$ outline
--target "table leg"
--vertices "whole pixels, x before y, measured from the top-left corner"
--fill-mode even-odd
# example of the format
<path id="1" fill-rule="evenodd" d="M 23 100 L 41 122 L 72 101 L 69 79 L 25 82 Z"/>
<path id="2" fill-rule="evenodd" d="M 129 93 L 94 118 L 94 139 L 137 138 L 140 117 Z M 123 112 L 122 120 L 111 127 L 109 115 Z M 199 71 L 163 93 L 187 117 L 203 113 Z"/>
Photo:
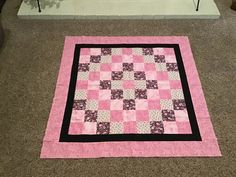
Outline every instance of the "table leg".
<path id="1" fill-rule="evenodd" d="M 196 10 L 197 12 L 199 10 L 200 0 L 198 0 Z"/>
<path id="2" fill-rule="evenodd" d="M 39 14 L 41 12 L 41 8 L 40 5 L 39 0 L 37 0 L 38 8 Z"/>

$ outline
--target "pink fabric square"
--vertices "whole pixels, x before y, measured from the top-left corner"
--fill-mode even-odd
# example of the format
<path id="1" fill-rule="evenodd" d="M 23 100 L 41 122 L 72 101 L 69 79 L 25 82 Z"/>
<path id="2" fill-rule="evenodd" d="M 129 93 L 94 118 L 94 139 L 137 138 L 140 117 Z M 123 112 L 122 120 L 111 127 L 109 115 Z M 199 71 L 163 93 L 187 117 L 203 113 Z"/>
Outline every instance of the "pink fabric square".
<path id="1" fill-rule="evenodd" d="M 126 89 L 134 89 L 135 86 L 134 81 L 130 80 L 124 80 L 123 83 L 123 88 Z"/>
<path id="2" fill-rule="evenodd" d="M 99 90 L 99 100 L 110 100 L 111 98 L 111 90 Z"/>
<path id="3" fill-rule="evenodd" d="M 80 53 L 80 55 L 90 55 L 90 48 L 81 48 Z"/>
<path id="4" fill-rule="evenodd" d="M 92 90 L 98 90 L 99 89 L 100 81 L 90 81 L 89 79 L 88 84 L 88 85 L 87 89 Z"/>
<path id="5" fill-rule="evenodd" d="M 71 122 L 69 128 L 69 133 L 67 134 L 74 135 L 81 134 L 82 132 L 83 127 L 83 123 L 79 122 Z"/>
<path id="6" fill-rule="evenodd" d="M 133 63 L 133 67 L 134 71 L 144 71 L 144 63 Z"/>
<path id="7" fill-rule="evenodd" d="M 123 63 L 133 63 L 133 56 L 131 55 L 123 55 L 122 58 Z"/>
<path id="8" fill-rule="evenodd" d="M 168 73 L 163 71 L 164 72 L 157 72 L 157 80 L 168 80 Z"/>
<path id="9" fill-rule="evenodd" d="M 139 121 L 148 121 L 149 119 L 149 114 L 147 110 L 137 110 L 136 113 L 136 120 Z"/>
<path id="10" fill-rule="evenodd" d="M 111 110 L 123 110 L 123 100 L 111 100 Z"/>
<path id="11" fill-rule="evenodd" d="M 102 63 L 100 66 L 100 70 L 103 71 L 111 71 L 112 69 L 111 68 L 111 64 L 109 63 Z"/>
<path id="12" fill-rule="evenodd" d="M 71 118 L 71 122 L 84 122 L 85 111 L 83 110 L 73 110 L 72 113 Z"/>
<path id="13" fill-rule="evenodd" d="M 160 99 L 160 97 L 158 89 L 147 89 L 147 98 L 150 100 L 155 100 Z"/>
<path id="14" fill-rule="evenodd" d="M 136 110 L 148 110 L 148 101 L 144 99 L 137 99 L 136 98 L 135 103 Z"/>
<path id="15" fill-rule="evenodd" d="M 164 133 L 167 134 L 178 134 L 178 127 L 176 123 L 176 122 L 167 121 L 163 121 L 164 129 Z"/>
<path id="16" fill-rule="evenodd" d="M 111 80 L 111 72 L 102 72 L 101 70 L 100 75 L 100 79 L 103 80 Z"/>
<path id="17" fill-rule="evenodd" d="M 160 104 L 160 100 L 148 100 L 148 109 L 153 110 L 160 110 L 161 109 Z"/>
<path id="18" fill-rule="evenodd" d="M 172 48 L 164 48 L 164 51 L 165 55 L 175 55 L 174 49 Z"/>
<path id="19" fill-rule="evenodd" d="M 148 71 L 156 71 L 156 67 L 154 63 L 145 63 L 145 70 Z"/>
<path id="20" fill-rule="evenodd" d="M 153 48 L 153 51 L 154 55 L 164 55 L 165 53 L 164 49 L 162 48 Z"/>
<path id="21" fill-rule="evenodd" d="M 81 55 L 79 59 L 79 63 L 89 63 L 90 61 L 90 55 Z"/>
<path id="22" fill-rule="evenodd" d="M 101 110 L 110 110 L 110 101 L 108 100 L 99 100 L 98 109 Z"/>
<path id="23" fill-rule="evenodd" d="M 96 134 L 97 126 L 97 122 L 84 122 L 83 131 L 82 129 L 82 134 Z"/>
<path id="24" fill-rule="evenodd" d="M 98 55 L 101 55 L 101 49 L 99 48 L 90 48 L 90 55 L 96 55 L 94 56 Z"/>
<path id="25" fill-rule="evenodd" d="M 178 80 L 170 80 L 169 82 L 171 90 L 172 89 L 182 89 L 182 85 L 180 81 Z"/>
<path id="26" fill-rule="evenodd" d="M 146 76 L 146 80 L 157 80 L 157 72 L 153 71 L 147 71 L 146 73 L 145 71 Z"/>
<path id="27" fill-rule="evenodd" d="M 111 122 L 122 122 L 123 120 L 123 111 L 119 110 L 112 110 L 111 113 L 111 117 L 110 118 Z"/>
<path id="28" fill-rule="evenodd" d="M 125 55 L 131 55 L 132 53 L 132 48 L 122 48 L 122 54 Z"/>
<path id="29" fill-rule="evenodd" d="M 192 132 L 191 127 L 189 122 L 176 122 L 178 129 L 178 133 L 181 134 L 191 134 Z"/>
<path id="30" fill-rule="evenodd" d="M 89 80 L 93 81 L 100 80 L 100 73 L 98 72 L 89 72 Z"/>
<path id="31" fill-rule="evenodd" d="M 166 90 L 162 89 L 164 90 L 160 89 L 159 92 L 160 98 L 163 99 L 171 99 L 171 94 L 169 89 L 167 90 Z"/>
<path id="32" fill-rule="evenodd" d="M 144 59 L 143 56 L 137 55 L 133 55 L 133 62 L 136 63 L 144 63 Z"/>
<path id="33" fill-rule="evenodd" d="M 176 63 L 177 62 L 176 59 L 175 55 L 166 55 L 165 58 L 166 63 Z"/>
<path id="34" fill-rule="evenodd" d="M 123 121 L 125 122 L 136 121 L 136 111 L 134 110 L 124 110 L 123 113 Z"/>
<path id="35" fill-rule="evenodd" d="M 175 112 L 176 121 L 179 122 L 189 122 L 189 119 L 187 110 L 186 109 L 184 110 L 177 110 L 173 111 Z"/>
<path id="36" fill-rule="evenodd" d="M 112 66 L 112 71 L 123 71 L 123 68 L 122 63 L 112 63 L 111 68 Z"/>
<path id="37" fill-rule="evenodd" d="M 96 99 L 97 100 L 99 96 L 99 90 L 88 90 L 87 93 L 87 98 L 90 99 Z"/>
<path id="38" fill-rule="evenodd" d="M 170 89 L 170 85 L 169 81 L 158 81 L 158 89 Z"/>
<path id="39" fill-rule="evenodd" d="M 76 88 L 77 89 L 87 89 L 88 87 L 88 81 L 78 80 L 77 79 Z"/>
<path id="40" fill-rule="evenodd" d="M 120 55 L 113 55 L 112 58 L 112 63 L 122 63 L 122 56 Z"/>
<path id="41" fill-rule="evenodd" d="M 122 123 L 124 124 L 124 133 L 127 134 L 132 134 L 133 132 L 133 134 L 137 133 L 137 126 L 135 121 L 131 121 L 133 122 L 126 122 Z"/>

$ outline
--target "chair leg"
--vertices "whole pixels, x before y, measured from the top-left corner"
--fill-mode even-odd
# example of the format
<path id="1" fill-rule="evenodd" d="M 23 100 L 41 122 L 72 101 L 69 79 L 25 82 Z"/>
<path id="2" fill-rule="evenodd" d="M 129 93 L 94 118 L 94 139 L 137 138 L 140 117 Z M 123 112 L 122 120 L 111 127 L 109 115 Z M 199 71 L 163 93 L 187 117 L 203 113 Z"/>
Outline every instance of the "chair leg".
<path id="1" fill-rule="evenodd" d="M 41 11 L 41 7 L 39 1 L 40 0 L 37 0 L 38 8 L 39 14 Z"/>
<path id="2" fill-rule="evenodd" d="M 196 10 L 197 12 L 199 10 L 200 0 L 198 0 Z"/>

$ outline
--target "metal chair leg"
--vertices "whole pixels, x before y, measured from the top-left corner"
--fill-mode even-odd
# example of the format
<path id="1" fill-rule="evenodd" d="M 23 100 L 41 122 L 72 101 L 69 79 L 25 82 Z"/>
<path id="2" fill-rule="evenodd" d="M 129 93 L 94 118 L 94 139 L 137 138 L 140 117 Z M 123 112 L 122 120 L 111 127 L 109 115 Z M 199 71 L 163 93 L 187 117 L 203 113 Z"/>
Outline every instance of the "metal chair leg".
<path id="1" fill-rule="evenodd" d="M 38 8 L 39 14 L 41 11 L 41 7 L 39 1 L 40 0 L 37 0 Z"/>
<path id="2" fill-rule="evenodd" d="M 196 10 L 197 12 L 199 10 L 200 0 L 198 0 Z"/>

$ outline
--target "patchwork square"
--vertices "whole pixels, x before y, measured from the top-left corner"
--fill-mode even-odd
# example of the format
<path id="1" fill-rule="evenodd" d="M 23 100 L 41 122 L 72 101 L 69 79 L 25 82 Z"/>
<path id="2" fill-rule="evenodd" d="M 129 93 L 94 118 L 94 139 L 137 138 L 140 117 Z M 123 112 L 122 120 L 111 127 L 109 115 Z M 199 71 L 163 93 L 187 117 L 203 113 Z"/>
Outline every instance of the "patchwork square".
<path id="1" fill-rule="evenodd" d="M 111 118 L 110 111 L 103 111 L 99 110 L 97 116 L 97 122 L 110 122 L 110 116 Z"/>
<path id="2" fill-rule="evenodd" d="M 126 89 L 124 90 L 123 91 L 123 98 L 126 99 L 135 99 L 135 90 L 131 89 Z"/>
<path id="3" fill-rule="evenodd" d="M 161 109 L 163 110 L 167 109 L 172 110 L 174 109 L 172 100 L 170 99 L 161 99 L 160 102 Z"/>
<path id="4" fill-rule="evenodd" d="M 171 98 L 176 100 L 177 99 L 182 99 L 183 101 L 184 97 L 183 93 L 181 89 L 171 89 Z"/>
<path id="5" fill-rule="evenodd" d="M 121 80 L 123 77 L 123 72 L 121 71 L 112 71 L 112 80 Z"/>
<path id="6" fill-rule="evenodd" d="M 178 99 L 180 100 L 173 100 L 173 105 L 175 110 L 182 110 L 186 109 L 186 104 L 184 100 L 182 99 Z"/>
<path id="7" fill-rule="evenodd" d="M 123 123 L 119 122 L 111 122 L 110 125 L 110 134 L 122 134 L 124 132 L 123 127 Z"/>
<path id="8" fill-rule="evenodd" d="M 99 72 L 100 70 L 100 64 L 98 63 L 89 63 L 89 71 L 92 71 L 90 72 L 95 71 Z"/>
<path id="9" fill-rule="evenodd" d="M 104 81 L 100 81 L 100 89 L 111 89 L 111 81 L 109 80 L 102 80 Z"/>
<path id="10" fill-rule="evenodd" d="M 147 89 L 158 89 L 157 81 L 155 80 L 147 80 L 146 83 Z"/>
<path id="11" fill-rule="evenodd" d="M 143 122 L 138 122 L 137 125 L 137 132 L 141 134 L 150 134 L 151 131 L 150 126 L 150 122 L 148 121 L 141 121 Z"/>
<path id="12" fill-rule="evenodd" d="M 123 99 L 123 90 L 117 89 L 115 90 L 111 90 L 111 99 Z"/>
<path id="13" fill-rule="evenodd" d="M 126 122 L 132 122 L 132 121 L 136 122 L 136 111 L 134 110 L 124 110 L 123 113 L 122 117 L 123 115 L 123 121 Z"/>
<path id="14" fill-rule="evenodd" d="M 165 56 L 163 55 L 154 55 L 154 59 L 156 63 L 165 63 Z"/>
<path id="15" fill-rule="evenodd" d="M 133 63 L 123 63 L 123 71 L 132 71 L 134 70 L 133 66 L 134 68 Z"/>
<path id="16" fill-rule="evenodd" d="M 89 72 L 78 72 L 78 79 L 83 80 L 88 80 L 89 78 Z"/>
<path id="17" fill-rule="evenodd" d="M 100 79 L 103 80 L 111 80 L 111 76 L 112 78 L 111 73 L 112 72 L 106 72 L 102 71 L 101 73 L 100 71 Z"/>
<path id="18" fill-rule="evenodd" d="M 134 73 L 134 79 L 137 80 L 146 80 L 146 77 L 145 72 L 139 71 L 135 72 Z"/>
<path id="19" fill-rule="evenodd" d="M 111 113 L 111 117 L 110 118 L 111 122 L 123 122 L 123 110 L 112 110 Z"/>
<path id="20" fill-rule="evenodd" d="M 134 88 L 137 89 L 146 89 L 146 81 L 144 80 L 135 80 L 134 83 Z"/>
<path id="21" fill-rule="evenodd" d="M 123 80 L 134 80 L 134 72 L 132 71 L 124 71 L 123 74 Z"/>
<path id="22" fill-rule="evenodd" d="M 98 122 L 97 125 L 97 134 L 109 134 L 110 130 L 110 123 L 108 122 Z"/>
<path id="23" fill-rule="evenodd" d="M 175 115 L 173 110 L 162 110 L 162 120 L 165 121 L 175 121 Z"/>
<path id="24" fill-rule="evenodd" d="M 85 90 L 76 90 L 75 93 L 74 100 L 86 100 L 87 98 L 87 91 Z"/>
<path id="25" fill-rule="evenodd" d="M 85 117 L 84 121 L 87 122 L 97 122 L 97 111 L 92 110 L 94 111 L 90 110 L 86 110 L 85 113 Z"/>
<path id="26" fill-rule="evenodd" d="M 86 105 L 86 109 L 89 110 L 98 110 L 98 101 L 96 100 L 87 100 Z"/>
<path id="27" fill-rule="evenodd" d="M 110 109 L 113 110 L 123 110 L 123 100 L 111 100 L 111 105 Z"/>
<path id="28" fill-rule="evenodd" d="M 90 62 L 93 63 L 100 63 L 101 59 L 101 56 L 99 55 L 95 56 L 91 56 L 90 58 Z"/>
<path id="29" fill-rule="evenodd" d="M 74 110 L 85 110 L 86 106 L 86 100 L 74 100 L 73 107 Z"/>
<path id="30" fill-rule="evenodd" d="M 112 53 L 112 49 L 110 48 L 101 48 L 101 54 L 105 56 L 106 55 L 111 55 Z"/>
<path id="31" fill-rule="evenodd" d="M 101 56 L 101 63 L 112 63 L 112 57 L 109 55 L 105 55 L 107 56 Z"/>
<path id="32" fill-rule="evenodd" d="M 162 112 L 159 110 L 150 110 L 148 111 L 149 113 L 149 120 L 152 121 L 162 121 L 163 120 L 162 117 Z"/>
<path id="33" fill-rule="evenodd" d="M 145 71 L 144 64 L 145 63 L 133 63 L 133 70 L 136 71 Z"/>
<path id="34" fill-rule="evenodd" d="M 123 102 L 124 106 L 123 104 L 123 109 L 126 110 L 135 110 L 135 100 L 133 99 L 124 99 Z"/>
<path id="35" fill-rule="evenodd" d="M 163 134 L 164 132 L 164 126 L 162 121 L 151 121 L 150 124 L 150 129 L 152 130 L 150 130 L 152 134 Z"/>
<path id="36" fill-rule="evenodd" d="M 78 65 L 78 71 L 84 72 L 89 71 L 89 68 L 90 64 L 88 63 L 82 63 Z"/>
<path id="37" fill-rule="evenodd" d="M 180 80 L 180 77 L 178 72 L 171 71 L 169 72 L 168 73 L 168 79 L 171 80 Z"/>
<path id="38" fill-rule="evenodd" d="M 136 89 L 135 92 L 135 99 L 147 99 L 147 90 L 143 89 Z"/>
<path id="39" fill-rule="evenodd" d="M 123 81 L 121 80 L 112 80 L 111 83 L 111 89 L 123 89 Z"/>
<path id="40" fill-rule="evenodd" d="M 153 48 L 143 48 L 143 55 L 153 55 Z"/>
<path id="41" fill-rule="evenodd" d="M 177 63 L 166 63 L 167 72 L 168 71 L 178 71 L 178 68 Z"/>

